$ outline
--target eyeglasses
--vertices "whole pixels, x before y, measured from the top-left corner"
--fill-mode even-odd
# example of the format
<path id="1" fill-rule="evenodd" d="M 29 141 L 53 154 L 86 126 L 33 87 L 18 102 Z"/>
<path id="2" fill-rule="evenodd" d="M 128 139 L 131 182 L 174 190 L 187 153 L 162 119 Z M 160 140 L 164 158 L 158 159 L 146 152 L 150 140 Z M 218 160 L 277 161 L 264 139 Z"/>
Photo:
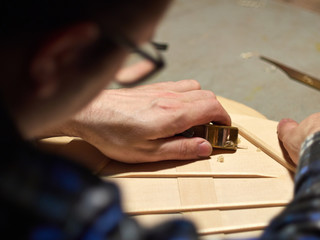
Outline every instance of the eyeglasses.
<path id="1" fill-rule="evenodd" d="M 167 44 L 153 42 L 149 42 L 139 47 L 132 42 L 124 38 L 117 38 L 117 43 L 128 48 L 132 52 L 124 63 L 123 68 L 119 70 L 115 77 L 115 81 L 119 84 L 126 87 L 131 87 L 146 80 L 162 69 L 165 65 L 163 58 L 160 52 L 161 51 L 167 50 L 168 46 Z"/>

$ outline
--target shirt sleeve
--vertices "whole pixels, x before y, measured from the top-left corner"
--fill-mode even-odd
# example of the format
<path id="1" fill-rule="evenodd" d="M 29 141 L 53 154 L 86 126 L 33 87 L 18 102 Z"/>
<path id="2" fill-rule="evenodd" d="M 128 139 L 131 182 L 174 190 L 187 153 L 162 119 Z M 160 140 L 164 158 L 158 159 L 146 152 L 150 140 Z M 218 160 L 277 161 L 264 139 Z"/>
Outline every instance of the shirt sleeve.
<path id="1" fill-rule="evenodd" d="M 264 233 L 261 237 L 261 239 L 279 239 L 277 240 L 286 239 L 304 239 L 308 240 L 315 239 L 319 239 L 320 233 L 320 132 L 317 132 L 306 139 L 301 148 L 300 155 L 300 160 L 295 179 L 295 195 L 293 200 L 280 215 L 275 218 L 266 229 Z"/>

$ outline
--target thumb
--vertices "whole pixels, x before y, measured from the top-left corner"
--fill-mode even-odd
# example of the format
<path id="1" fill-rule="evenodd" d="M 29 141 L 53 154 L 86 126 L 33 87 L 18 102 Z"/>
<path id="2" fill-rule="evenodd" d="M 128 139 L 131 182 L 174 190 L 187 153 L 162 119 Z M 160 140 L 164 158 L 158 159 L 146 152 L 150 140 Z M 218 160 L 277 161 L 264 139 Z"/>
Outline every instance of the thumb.
<path id="1" fill-rule="evenodd" d="M 190 160 L 199 159 L 210 156 L 212 152 L 212 147 L 209 142 L 202 138 L 191 138 L 178 137 L 163 139 L 160 145 L 162 146 L 158 148 L 159 153 L 161 156 L 162 160 Z M 159 141 L 161 140 L 156 140 Z"/>
<path id="2" fill-rule="evenodd" d="M 300 143 L 301 142 L 299 136 L 300 138 L 299 134 L 296 133 L 296 128 L 297 130 L 299 124 L 295 121 L 291 119 L 282 119 L 279 123 L 277 128 L 278 132 L 278 137 L 279 139 L 282 143 L 286 152 L 294 163 L 297 164 L 299 159 Z"/>
<path id="3" fill-rule="evenodd" d="M 283 141 L 285 136 L 299 125 L 296 121 L 295 121 L 291 119 L 287 118 L 286 119 L 282 119 L 279 123 L 277 127 L 278 136 L 281 141 Z"/>

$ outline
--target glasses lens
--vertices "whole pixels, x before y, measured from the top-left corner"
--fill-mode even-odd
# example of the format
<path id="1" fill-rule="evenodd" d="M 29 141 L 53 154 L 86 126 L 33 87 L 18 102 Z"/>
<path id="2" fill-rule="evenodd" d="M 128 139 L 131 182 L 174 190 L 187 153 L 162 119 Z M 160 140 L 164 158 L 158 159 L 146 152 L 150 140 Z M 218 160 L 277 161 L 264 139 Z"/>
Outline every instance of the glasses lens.
<path id="1" fill-rule="evenodd" d="M 148 76 L 153 72 L 154 72 L 157 66 L 155 60 L 156 62 L 158 58 L 158 54 L 155 48 L 150 44 L 146 44 L 140 48 L 139 46 L 139 51 L 131 53 L 127 58 L 123 66 L 120 70 L 116 75 L 116 81 L 121 84 L 124 85 L 132 84 L 141 80 Z"/>

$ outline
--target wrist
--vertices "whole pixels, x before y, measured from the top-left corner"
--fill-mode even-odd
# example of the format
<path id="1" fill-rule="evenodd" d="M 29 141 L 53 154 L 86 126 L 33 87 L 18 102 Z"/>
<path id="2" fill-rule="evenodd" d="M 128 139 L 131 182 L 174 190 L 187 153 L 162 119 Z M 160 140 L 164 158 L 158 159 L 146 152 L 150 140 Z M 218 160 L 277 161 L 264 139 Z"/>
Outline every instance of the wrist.
<path id="1" fill-rule="evenodd" d="M 72 119 L 63 123 L 46 129 L 36 136 L 37 140 L 38 139 L 53 137 L 67 136 L 72 137 L 81 137 L 81 134 L 79 130 L 81 128 L 77 126 L 79 125 L 79 124 L 76 119 Z"/>

